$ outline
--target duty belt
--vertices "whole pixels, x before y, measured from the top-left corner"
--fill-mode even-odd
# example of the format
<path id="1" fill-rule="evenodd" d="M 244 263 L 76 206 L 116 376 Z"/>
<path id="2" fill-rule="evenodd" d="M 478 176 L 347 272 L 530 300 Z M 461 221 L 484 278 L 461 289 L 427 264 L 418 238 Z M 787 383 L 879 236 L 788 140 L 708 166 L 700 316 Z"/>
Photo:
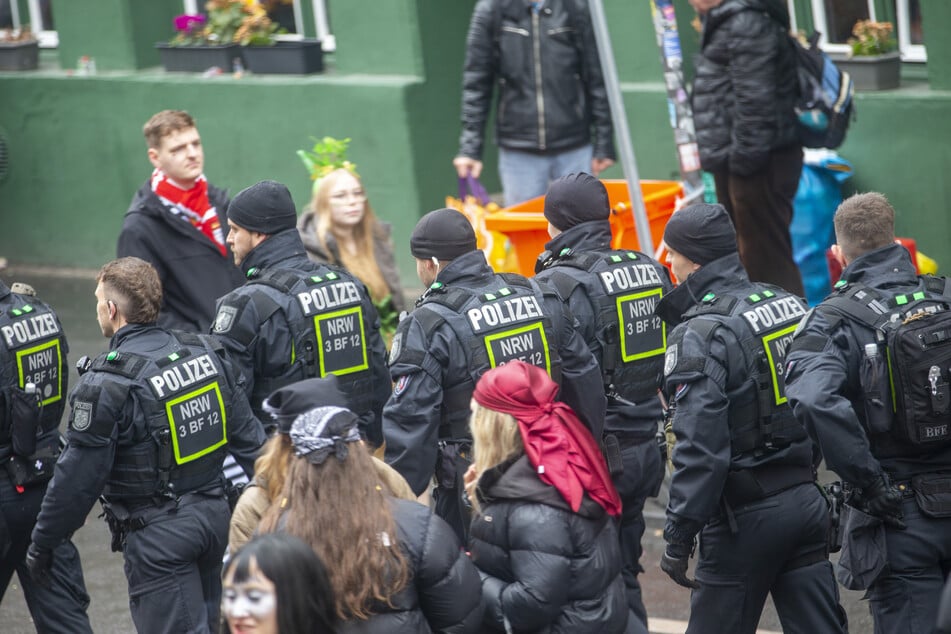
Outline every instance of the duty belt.
<path id="1" fill-rule="evenodd" d="M 811 482 L 815 480 L 814 472 L 811 466 L 781 464 L 777 465 L 767 464 L 758 467 L 732 472 L 728 475 L 723 494 L 724 499 L 732 509 L 770 496 L 800 484 Z"/>

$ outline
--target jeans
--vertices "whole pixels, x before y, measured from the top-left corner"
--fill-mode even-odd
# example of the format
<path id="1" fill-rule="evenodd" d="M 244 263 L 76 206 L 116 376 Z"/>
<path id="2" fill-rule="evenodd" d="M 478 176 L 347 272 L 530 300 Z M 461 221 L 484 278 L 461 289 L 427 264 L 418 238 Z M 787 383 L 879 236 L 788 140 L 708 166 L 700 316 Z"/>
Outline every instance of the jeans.
<path id="1" fill-rule="evenodd" d="M 505 205 L 510 206 L 545 194 L 551 181 L 571 173 L 584 172 L 590 173 L 593 154 L 593 147 L 589 144 L 580 147 L 556 153 L 543 154 L 507 149 L 499 146 L 499 173 L 502 184 Z"/>

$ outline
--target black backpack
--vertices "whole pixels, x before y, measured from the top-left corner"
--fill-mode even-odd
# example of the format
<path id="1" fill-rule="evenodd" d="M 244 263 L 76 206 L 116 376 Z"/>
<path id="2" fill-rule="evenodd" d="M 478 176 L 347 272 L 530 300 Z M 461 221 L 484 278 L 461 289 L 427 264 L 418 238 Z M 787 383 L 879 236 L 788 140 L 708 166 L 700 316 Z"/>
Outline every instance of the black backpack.
<path id="1" fill-rule="evenodd" d="M 795 108 L 798 120 L 799 139 L 803 147 L 837 149 L 844 141 L 849 124 L 854 117 L 853 82 L 849 74 L 839 69 L 829 57 L 818 46 L 819 33 L 815 32 L 805 43 L 798 36 L 790 36 L 796 58 L 799 87 L 799 96 Z"/>
<path id="2" fill-rule="evenodd" d="M 877 342 L 866 346 L 860 372 L 865 399 L 867 422 L 871 431 L 881 433 L 889 431 L 897 438 L 912 445 L 933 448 L 951 446 L 951 302 L 951 298 L 944 296 L 946 279 L 923 275 L 918 291 L 891 296 L 861 285 L 846 285 L 821 304 L 864 324 L 875 331 Z"/>

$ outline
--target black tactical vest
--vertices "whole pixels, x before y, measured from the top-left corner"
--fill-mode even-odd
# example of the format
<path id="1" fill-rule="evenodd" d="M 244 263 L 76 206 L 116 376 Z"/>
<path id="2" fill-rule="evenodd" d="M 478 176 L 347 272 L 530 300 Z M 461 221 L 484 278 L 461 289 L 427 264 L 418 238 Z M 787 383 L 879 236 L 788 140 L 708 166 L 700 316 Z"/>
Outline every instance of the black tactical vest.
<path id="1" fill-rule="evenodd" d="M 429 341 L 437 328 L 444 323 L 452 329 L 463 348 L 468 372 L 467 379 L 457 385 L 443 386 L 442 423 L 439 433 L 440 438 L 460 439 L 469 437 L 468 425 L 469 407 L 475 384 L 485 371 L 516 359 L 543 368 L 556 383 L 561 383 L 561 359 L 558 352 L 559 342 L 551 320 L 544 312 L 546 298 L 557 299 L 556 294 L 544 292 L 532 281 L 516 274 L 498 274 L 488 287 L 476 290 L 444 286 L 437 282 L 427 292 L 419 306 L 437 305 L 445 309 L 418 310 L 414 313 Z"/>
<path id="2" fill-rule="evenodd" d="M 603 250 L 576 254 L 570 251 L 553 259 L 548 266 L 577 268 L 590 274 L 577 277 L 568 272 L 550 277 L 551 282 L 566 301 L 579 285 L 594 306 L 596 337 L 602 348 L 601 368 L 607 393 L 615 394 L 628 401 L 637 403 L 656 398 L 656 390 L 662 379 L 667 332 L 665 323 L 654 312 L 654 308 L 663 296 L 667 275 L 662 266 L 640 253 L 632 251 Z"/>
<path id="3" fill-rule="evenodd" d="M 136 407 L 135 414 L 145 417 L 144 437 L 136 444 L 118 449 L 104 492 L 107 498 L 139 498 L 179 495 L 220 483 L 227 441 L 227 427 L 234 397 L 218 355 L 224 352 L 213 337 L 174 331 L 172 344 L 152 357 L 125 351 L 114 351 L 100 355 L 92 364 L 89 371 L 103 374 L 92 379 L 103 387 L 99 398 L 132 399 Z M 72 427 L 79 430 L 82 424 L 74 402 Z M 111 382 L 105 375 L 115 375 Z"/>
<path id="4" fill-rule="evenodd" d="M 29 383 L 34 385 L 41 405 L 37 435 L 57 429 L 66 403 L 65 395 L 68 391 L 67 342 L 59 320 L 50 307 L 33 297 L 11 292 L 0 309 L 0 448 L 10 443 L 11 401 L 7 394 L 9 390 L 16 389 L 23 390 Z"/>
<path id="5" fill-rule="evenodd" d="M 745 359 L 748 378 L 736 386 L 727 386 L 727 395 L 730 402 L 728 415 L 731 433 L 732 455 L 780 449 L 806 438 L 805 428 L 795 419 L 785 394 L 784 361 L 795 331 L 807 309 L 801 299 L 776 287 L 768 287 L 744 297 L 708 294 L 698 306 L 685 313 L 684 318 L 690 320 L 690 328 L 709 341 L 720 326 L 729 329 L 739 342 Z"/>

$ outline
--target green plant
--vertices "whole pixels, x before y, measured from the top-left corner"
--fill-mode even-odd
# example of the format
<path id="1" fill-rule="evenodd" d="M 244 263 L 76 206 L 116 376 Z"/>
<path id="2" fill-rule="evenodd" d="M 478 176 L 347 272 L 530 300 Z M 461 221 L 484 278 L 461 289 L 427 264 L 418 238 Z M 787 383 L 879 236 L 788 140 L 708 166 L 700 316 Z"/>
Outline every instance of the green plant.
<path id="1" fill-rule="evenodd" d="M 203 45 L 223 45 L 233 43 L 239 43 L 243 45 L 272 45 L 276 40 L 274 35 L 284 31 L 269 19 L 265 6 L 251 0 L 209 0 L 205 6 L 207 17 L 203 15 L 180 15 L 175 18 L 174 24 L 178 34 L 168 42 L 174 46 Z"/>
<path id="2" fill-rule="evenodd" d="M 897 50 L 898 46 L 893 34 L 893 25 L 889 22 L 877 22 L 870 20 L 858 20 L 851 31 L 853 36 L 846 42 L 850 45 L 852 57 L 883 55 Z"/>
<path id="3" fill-rule="evenodd" d="M 346 159 L 346 152 L 351 139 L 347 138 L 340 140 L 330 137 L 317 138 L 311 137 L 315 143 L 311 150 L 298 150 L 297 154 L 309 172 L 311 180 L 316 181 L 339 168 L 346 169 L 356 175 L 356 165 Z"/>

